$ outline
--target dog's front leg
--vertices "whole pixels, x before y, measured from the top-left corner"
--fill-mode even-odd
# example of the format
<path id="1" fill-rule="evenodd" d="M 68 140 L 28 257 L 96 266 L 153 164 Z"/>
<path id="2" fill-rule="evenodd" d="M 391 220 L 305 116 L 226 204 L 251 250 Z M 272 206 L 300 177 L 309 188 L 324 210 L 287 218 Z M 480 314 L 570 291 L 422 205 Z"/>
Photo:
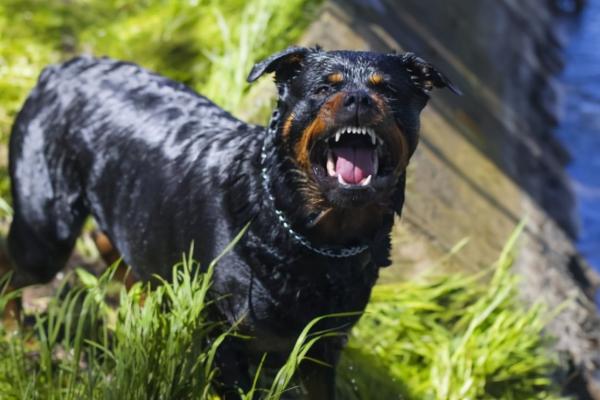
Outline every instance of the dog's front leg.
<path id="1" fill-rule="evenodd" d="M 252 385 L 249 373 L 249 365 L 247 360 L 247 356 L 242 353 L 240 349 L 240 339 L 233 337 L 227 337 L 217 350 L 215 360 L 218 371 L 217 381 L 215 386 L 219 395 L 222 400 L 241 400 L 240 392 L 247 393 Z"/>
<path id="2" fill-rule="evenodd" d="M 309 358 L 320 361 L 318 363 L 311 360 L 304 360 L 300 365 L 299 371 L 306 400 L 335 400 L 335 368 L 339 358 L 340 352 L 339 345 L 331 340 L 325 339 L 315 344 L 308 354 Z"/>

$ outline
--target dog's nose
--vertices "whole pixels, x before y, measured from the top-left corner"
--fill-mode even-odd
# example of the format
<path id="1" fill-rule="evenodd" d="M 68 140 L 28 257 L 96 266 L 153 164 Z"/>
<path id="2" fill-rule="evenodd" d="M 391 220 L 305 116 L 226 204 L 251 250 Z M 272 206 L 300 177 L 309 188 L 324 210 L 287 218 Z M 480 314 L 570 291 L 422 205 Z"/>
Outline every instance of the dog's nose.
<path id="1" fill-rule="evenodd" d="M 357 124 L 359 125 L 366 122 L 372 118 L 374 109 L 374 102 L 371 96 L 365 90 L 358 90 L 347 93 L 343 102 L 343 118 L 348 119 L 351 124 Z"/>
<path id="2" fill-rule="evenodd" d="M 358 111 L 361 108 L 369 108 L 373 105 L 373 100 L 367 92 L 361 90 L 359 91 L 349 92 L 344 100 L 344 106 L 348 109 L 354 109 Z"/>

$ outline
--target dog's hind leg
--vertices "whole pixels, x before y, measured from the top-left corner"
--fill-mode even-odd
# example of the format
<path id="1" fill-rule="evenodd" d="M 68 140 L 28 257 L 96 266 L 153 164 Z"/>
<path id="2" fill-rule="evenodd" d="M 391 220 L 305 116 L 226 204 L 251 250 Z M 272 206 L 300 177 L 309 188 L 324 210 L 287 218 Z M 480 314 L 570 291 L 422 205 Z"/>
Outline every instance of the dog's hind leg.
<path id="1" fill-rule="evenodd" d="M 10 152 L 9 167 L 12 185 L 13 204 L 14 214 L 7 241 L 9 255 L 14 272 L 12 284 L 16 288 L 31 284 L 48 282 L 66 264 L 86 217 L 89 213 L 85 203 L 82 186 L 82 181 L 75 158 L 68 149 L 63 140 L 66 129 L 62 120 L 58 119 L 59 111 L 53 108 L 57 102 L 55 98 L 45 98 L 48 94 L 34 91 L 17 118 L 10 140 Z"/>
<path id="2" fill-rule="evenodd" d="M 121 260 L 121 256 L 117 249 L 113 245 L 107 235 L 99 230 L 92 231 L 92 238 L 102 259 L 107 267 L 117 263 L 116 269 L 114 274 L 113 279 L 124 284 L 124 285 L 128 291 L 138 280 L 133 271 L 125 262 Z"/>

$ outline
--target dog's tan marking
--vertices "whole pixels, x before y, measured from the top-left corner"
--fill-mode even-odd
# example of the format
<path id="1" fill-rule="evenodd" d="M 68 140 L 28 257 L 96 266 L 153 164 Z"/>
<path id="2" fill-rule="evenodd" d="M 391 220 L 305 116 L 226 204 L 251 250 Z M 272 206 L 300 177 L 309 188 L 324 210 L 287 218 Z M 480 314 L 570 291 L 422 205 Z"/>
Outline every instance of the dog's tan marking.
<path id="1" fill-rule="evenodd" d="M 378 110 L 378 115 L 380 118 L 384 118 L 385 114 L 385 112 L 390 111 L 385 101 L 379 94 L 375 93 L 371 93 L 370 96 L 374 102 L 376 106 L 377 112 Z"/>
<path id="2" fill-rule="evenodd" d="M 296 159 L 299 165 L 307 171 L 310 169 L 309 153 L 310 147 L 316 138 L 322 134 L 327 128 L 333 124 L 334 116 L 341 106 L 346 92 L 339 92 L 331 97 L 321 108 L 315 119 L 305 128 L 301 137 L 295 147 Z"/>
<path id="3" fill-rule="evenodd" d="M 286 119 L 283 125 L 282 132 L 283 137 L 285 137 L 289 136 L 294 120 L 296 116 L 294 112 L 291 112 L 289 116 Z"/>
<path id="4" fill-rule="evenodd" d="M 396 168 L 397 172 L 401 171 L 406 168 L 409 160 L 409 151 L 410 151 L 407 140 L 401 128 L 395 120 L 392 112 L 379 94 L 373 94 L 371 96 L 375 103 L 380 115 L 383 118 L 377 123 L 381 123 L 380 128 L 382 132 L 385 132 L 383 139 L 387 141 L 391 149 L 393 159 L 397 160 L 398 164 Z M 391 116 L 384 120 L 383 117 L 387 115 Z"/>
<path id="5" fill-rule="evenodd" d="M 113 245 L 107 235 L 98 231 L 93 231 L 92 237 L 101 257 L 107 266 L 110 266 L 120 260 L 121 256 L 117 249 Z M 137 280 L 131 270 L 122 260 L 117 266 L 114 274 L 113 279 L 124 284 L 128 291 L 137 281 Z"/>
<path id="6" fill-rule="evenodd" d="M 340 83 L 344 81 L 344 75 L 340 72 L 336 72 L 329 75 L 328 75 L 327 79 L 329 83 L 334 84 Z"/>
<path id="7" fill-rule="evenodd" d="M 383 75 L 379 73 L 374 73 L 370 75 L 369 79 L 369 83 L 373 85 L 380 85 L 384 80 Z"/>

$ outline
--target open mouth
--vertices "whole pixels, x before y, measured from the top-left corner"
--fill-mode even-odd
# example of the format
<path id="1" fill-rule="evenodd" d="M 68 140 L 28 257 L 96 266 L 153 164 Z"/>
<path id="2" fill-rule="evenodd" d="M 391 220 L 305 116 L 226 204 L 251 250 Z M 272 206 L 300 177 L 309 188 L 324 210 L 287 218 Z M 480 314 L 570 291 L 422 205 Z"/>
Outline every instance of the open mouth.
<path id="1" fill-rule="evenodd" d="M 382 158 L 386 156 L 383 146 L 384 143 L 373 128 L 367 127 L 346 126 L 338 129 L 333 133 L 320 140 L 310 153 L 315 155 L 313 162 L 317 176 L 331 181 L 336 180 L 340 186 L 350 188 L 358 188 L 370 186 L 379 173 L 384 172 L 380 170 Z"/>

